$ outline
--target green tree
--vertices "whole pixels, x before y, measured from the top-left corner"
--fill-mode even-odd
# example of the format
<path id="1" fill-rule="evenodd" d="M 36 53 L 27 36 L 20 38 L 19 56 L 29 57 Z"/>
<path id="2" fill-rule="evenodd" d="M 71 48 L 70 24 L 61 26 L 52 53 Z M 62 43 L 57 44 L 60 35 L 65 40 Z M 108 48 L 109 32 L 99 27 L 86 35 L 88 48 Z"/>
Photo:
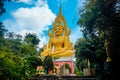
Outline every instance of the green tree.
<path id="1" fill-rule="evenodd" d="M 7 35 L 7 37 L 10 41 L 11 40 L 15 39 L 15 34 L 13 32 L 9 32 Z"/>
<path id="2" fill-rule="evenodd" d="M 24 40 L 27 44 L 31 44 L 35 46 L 36 45 L 38 45 L 40 40 L 39 39 L 36 35 L 37 34 L 33 34 L 29 33 L 27 34 L 26 35 Z"/>
<path id="3" fill-rule="evenodd" d="M 120 1 L 118 0 L 89 0 L 88 2 L 87 0 L 84 6 L 83 10 L 80 10 L 80 18 L 78 23 L 80 26 L 84 35 L 84 37 L 93 41 L 95 41 L 97 42 L 98 38 L 99 39 L 103 41 L 105 41 L 106 38 L 108 38 L 108 40 L 110 43 L 110 49 L 112 60 L 112 71 L 114 75 L 111 76 L 117 77 L 118 74 L 116 74 L 117 70 L 118 72 L 120 71 L 119 66 L 120 68 L 120 65 L 116 64 L 117 60 L 118 61 L 120 56 L 119 55 L 120 50 L 119 49 L 120 41 L 119 43 L 120 39 L 120 38 L 116 35 L 120 33 L 120 29 L 119 25 L 120 19 Z M 102 50 L 98 50 L 96 51 L 100 51 Z M 102 45 L 104 44 L 103 42 Z"/>
<path id="4" fill-rule="evenodd" d="M 3 26 L 2 22 L 0 22 L 0 38 L 4 37 L 4 35 L 7 30 L 6 31 L 4 24 Z"/>
<path id="5" fill-rule="evenodd" d="M 30 78 L 34 75 L 35 75 L 37 67 L 37 66 L 41 66 L 42 65 L 42 61 L 39 57 L 35 55 L 36 56 L 29 56 L 24 58 L 25 62 L 24 60 L 24 68 L 23 68 L 25 72 L 26 78 Z"/>
<path id="6" fill-rule="evenodd" d="M 54 65 L 53 62 L 52 57 L 48 55 L 48 57 L 47 55 L 43 61 L 43 65 L 45 69 L 47 71 L 47 75 L 49 70 L 53 70 Z"/>
<path id="7" fill-rule="evenodd" d="M 1 48 L 5 46 L 5 37 L 4 39 L 5 32 L 7 32 L 6 28 L 5 30 L 5 25 L 4 27 L 1 21 L 0 24 L 0 50 L 3 49 Z"/>
<path id="8" fill-rule="evenodd" d="M 112 35 L 110 33 L 112 32 L 112 28 L 114 25 L 115 20 L 117 25 L 119 21 L 118 19 L 119 19 L 118 11 L 119 11 L 118 7 L 117 9 L 116 6 L 119 6 L 119 1 L 115 0 L 111 0 L 107 1 L 103 0 L 90 0 L 85 2 L 87 3 L 85 4 L 83 9 L 81 11 L 80 9 L 80 14 L 81 18 L 80 18 L 78 23 L 82 29 L 82 30 L 84 34 L 84 36 L 89 38 L 90 37 L 94 38 L 94 36 L 100 35 L 104 35 L 102 36 L 104 37 Z"/>
<path id="9" fill-rule="evenodd" d="M 11 49 L 12 52 L 16 54 L 20 54 L 20 47 L 22 43 L 22 37 L 18 39 L 17 35 L 15 33 L 11 32 L 9 32 L 6 36 L 6 41 L 5 45 L 10 49 Z"/>
<path id="10" fill-rule="evenodd" d="M 75 51 L 76 61 L 76 65 L 79 70 L 84 70 L 82 69 L 87 67 L 87 64 L 85 64 L 85 60 L 88 59 L 89 59 L 90 63 L 91 63 L 91 67 L 95 69 L 97 73 L 95 74 L 100 75 L 104 75 L 104 72 L 103 74 L 104 69 L 104 66 L 103 65 L 106 58 L 106 56 L 104 46 L 102 42 L 100 41 L 102 40 L 100 40 L 96 42 L 94 42 L 94 41 L 89 39 L 89 40 L 84 38 L 80 38 L 76 41 L 75 46 L 76 53 Z M 100 71 L 102 68 L 103 70 L 103 71 Z M 97 64 L 97 68 L 96 66 Z"/>
<path id="11" fill-rule="evenodd" d="M 37 48 L 35 48 L 31 45 L 28 45 L 24 43 L 23 42 L 20 46 L 20 51 L 23 57 L 24 56 L 35 55 L 39 52 L 35 49 Z"/>
<path id="12" fill-rule="evenodd" d="M 1 62 L 0 69 L 0 74 L 1 80 L 6 80 L 10 79 L 15 80 L 16 79 L 20 79 L 24 78 L 24 74 L 21 73 L 24 72 L 22 68 L 23 68 L 23 63 L 24 63 L 22 58 L 13 54 L 10 49 L 4 47 L 2 50 L 1 52 L 0 50 L 0 64 Z"/>
<path id="13" fill-rule="evenodd" d="M 1 0 L 0 3 L 0 15 L 1 15 L 6 12 L 4 6 L 4 2 L 7 0 Z"/>
<path id="14" fill-rule="evenodd" d="M 88 47 L 86 47 L 86 42 L 84 38 L 79 38 L 79 39 L 77 39 L 76 43 L 75 43 L 74 47 L 75 47 L 76 52 L 75 52 L 75 57 L 76 57 L 76 66 L 80 70 L 84 68 L 84 65 L 83 65 L 83 59 L 85 59 L 85 57 L 83 57 L 81 54 L 84 54 L 84 53 L 80 53 L 82 52 Z M 86 57 L 87 58 L 87 57 Z"/>

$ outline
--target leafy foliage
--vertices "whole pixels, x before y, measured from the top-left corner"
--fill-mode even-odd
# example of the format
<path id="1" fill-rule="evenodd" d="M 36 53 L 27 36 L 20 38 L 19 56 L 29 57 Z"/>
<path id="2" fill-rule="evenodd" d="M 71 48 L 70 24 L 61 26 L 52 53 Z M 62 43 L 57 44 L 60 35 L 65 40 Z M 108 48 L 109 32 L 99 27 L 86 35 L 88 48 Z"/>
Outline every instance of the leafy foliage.
<path id="1" fill-rule="evenodd" d="M 0 3 L 0 15 L 1 15 L 6 12 L 4 6 L 4 2 L 7 0 L 1 0 Z"/>
<path id="2" fill-rule="evenodd" d="M 40 41 L 35 34 L 27 33 L 29 34 L 26 34 L 24 41 L 28 44 L 37 45 L 39 42 Z"/>
<path id="3" fill-rule="evenodd" d="M 47 71 L 47 75 L 49 70 L 53 70 L 54 65 L 53 62 L 52 57 L 48 55 L 48 57 L 47 55 L 43 61 L 43 65 L 45 69 Z"/>
<path id="4" fill-rule="evenodd" d="M 0 22 L 0 38 L 4 36 L 4 35 L 7 30 L 6 31 L 4 24 L 3 26 L 2 22 Z"/>
<path id="5" fill-rule="evenodd" d="M 103 73 L 99 71 L 99 70 L 103 69 L 104 72 L 104 67 L 103 65 L 106 58 L 106 55 L 103 43 L 100 41 L 102 40 L 100 40 L 96 42 L 95 42 L 92 40 L 87 40 L 84 38 L 79 38 L 76 42 L 75 47 L 76 53 L 75 51 L 76 61 L 76 65 L 77 67 L 80 71 L 84 69 L 82 68 L 87 68 L 88 66 L 87 62 L 85 61 L 88 60 L 88 58 L 91 64 L 91 68 L 94 68 L 96 70 L 97 74 L 102 75 Z"/>
<path id="6" fill-rule="evenodd" d="M 2 37 L 3 40 L 1 40 L 2 46 L 1 48 L 0 46 L 0 64 L 1 62 L 0 68 L 0 72 L 2 80 L 13 79 L 28 79 L 34 72 L 35 74 L 36 66 L 41 65 L 42 65 L 42 62 L 40 58 L 38 58 L 37 52 L 38 54 L 37 48 L 33 47 L 35 46 L 30 46 L 33 44 L 26 44 L 23 40 L 22 42 L 22 37 L 19 35 L 14 34 L 13 32 L 9 32 L 8 34 L 9 35 L 5 37 L 7 38 Z"/>
<path id="7" fill-rule="evenodd" d="M 85 4 L 83 9 L 79 11 L 83 11 L 81 12 L 80 13 L 81 18 L 80 18 L 78 23 L 82 29 L 84 36 L 89 38 L 90 37 L 94 38 L 96 36 L 100 36 L 102 33 L 103 37 L 104 37 L 112 35 L 110 34 L 112 31 L 112 27 L 116 24 L 118 24 L 119 20 L 118 20 L 120 16 L 119 15 L 119 9 L 114 6 L 119 6 L 119 1 L 115 0 L 108 0 L 110 1 L 102 0 L 90 0 L 85 2 L 87 3 Z"/>
<path id="8" fill-rule="evenodd" d="M 112 65 L 112 71 L 113 73 L 117 73 L 114 71 L 118 71 L 120 66 L 114 62 L 118 61 L 120 56 L 119 55 L 120 50 L 119 49 L 120 41 L 119 43 L 120 39 L 117 35 L 120 33 L 119 21 L 120 23 L 120 1 L 118 0 L 90 0 L 86 0 L 84 7 L 80 11 L 80 18 L 78 22 L 79 27 L 80 26 L 83 33 L 85 39 L 86 38 L 88 40 L 86 45 L 87 45 L 87 51 L 85 48 L 82 53 L 79 54 L 82 54 L 86 52 L 86 56 L 88 57 L 88 50 L 90 54 L 91 53 L 96 53 L 96 55 L 92 55 L 96 57 L 94 61 L 98 63 L 96 64 L 99 64 L 99 67 L 101 67 L 99 70 L 99 72 L 105 73 L 100 70 L 101 69 L 102 69 L 103 65 L 103 60 L 105 60 L 101 57 L 99 56 L 102 56 L 107 57 L 104 55 L 105 51 L 103 47 L 105 39 L 109 39 L 108 40 L 110 43 L 110 49 L 112 60 L 113 58 Z M 88 45 L 89 42 L 90 45 Z M 104 75 L 102 74 L 101 74 L 102 76 Z M 116 76 L 118 74 L 114 75 Z M 93 50 L 94 48 L 94 52 Z"/>

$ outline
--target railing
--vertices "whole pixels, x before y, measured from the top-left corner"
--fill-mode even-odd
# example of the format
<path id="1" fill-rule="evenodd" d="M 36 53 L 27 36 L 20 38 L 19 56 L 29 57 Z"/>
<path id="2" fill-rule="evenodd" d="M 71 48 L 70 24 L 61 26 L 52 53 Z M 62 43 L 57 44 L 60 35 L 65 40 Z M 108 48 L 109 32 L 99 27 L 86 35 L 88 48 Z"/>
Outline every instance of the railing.
<path id="1" fill-rule="evenodd" d="M 97 80 L 95 76 L 63 76 L 49 75 L 34 75 L 36 76 L 32 76 L 34 77 L 28 80 Z"/>

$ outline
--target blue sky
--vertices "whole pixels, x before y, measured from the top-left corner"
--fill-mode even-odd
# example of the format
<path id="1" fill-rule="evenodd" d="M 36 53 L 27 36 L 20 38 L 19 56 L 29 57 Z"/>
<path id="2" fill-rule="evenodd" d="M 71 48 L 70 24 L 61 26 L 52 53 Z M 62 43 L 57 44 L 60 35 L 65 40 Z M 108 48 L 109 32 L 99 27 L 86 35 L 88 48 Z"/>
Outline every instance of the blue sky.
<path id="1" fill-rule="evenodd" d="M 47 30 L 53 26 L 53 24 L 55 17 L 58 15 L 59 11 L 60 4 L 62 7 L 62 13 L 65 19 L 66 19 L 67 25 L 68 27 L 72 28 L 72 32 L 70 36 L 71 42 L 75 43 L 76 40 L 80 37 L 82 37 L 82 33 L 81 33 L 79 28 L 77 24 L 77 20 L 79 19 L 78 12 L 78 8 L 82 7 L 82 2 L 85 0 L 20 0 L 16 2 L 14 1 L 9 2 L 5 2 L 6 13 L 5 13 L 1 16 L 0 17 L 0 21 L 2 21 L 8 30 L 9 32 L 13 32 L 17 34 L 20 34 L 24 36 L 27 33 L 36 33 L 38 37 L 39 37 L 41 41 L 39 45 L 40 48 L 41 46 L 42 48 L 43 44 L 47 44 L 48 42 Z"/>

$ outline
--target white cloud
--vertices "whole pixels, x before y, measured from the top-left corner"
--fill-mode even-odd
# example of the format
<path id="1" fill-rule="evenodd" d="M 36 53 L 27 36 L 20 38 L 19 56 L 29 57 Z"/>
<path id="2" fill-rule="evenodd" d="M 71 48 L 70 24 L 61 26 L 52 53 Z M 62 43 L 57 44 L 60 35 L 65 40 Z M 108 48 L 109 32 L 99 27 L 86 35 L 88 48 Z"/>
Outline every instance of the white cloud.
<path id="1" fill-rule="evenodd" d="M 46 5 L 47 1 L 48 0 L 37 0 L 36 4 L 35 2 L 36 6 L 44 6 L 45 3 Z"/>
<path id="2" fill-rule="evenodd" d="M 48 30 L 48 27 L 50 24 L 51 26 L 56 16 L 49 8 L 47 4 L 48 3 L 44 3 L 43 1 L 42 6 L 35 6 L 31 8 L 26 8 L 28 7 L 24 8 L 22 7 L 18 9 L 12 13 L 11 12 L 13 19 L 7 19 L 3 21 L 4 24 L 7 28 L 9 32 L 14 32 L 18 34 L 18 33 L 24 36 L 26 33 L 35 33 L 40 36 L 40 40 L 41 40 L 40 44 L 41 44 L 40 46 L 47 42 L 46 41 L 45 37 L 41 37 L 42 34 L 42 36 L 44 35 L 43 31 Z"/>
<path id="3" fill-rule="evenodd" d="M 39 7 L 27 8 L 20 8 L 15 12 L 12 14 L 15 19 L 17 24 L 22 28 L 26 28 L 28 30 L 34 30 L 38 32 L 40 31 L 40 32 L 44 30 L 46 30 L 48 25 L 51 25 L 54 20 L 55 16 L 51 11 L 50 8 L 49 10 L 47 5 L 43 7 Z"/>
<path id="4" fill-rule="evenodd" d="M 78 25 L 77 28 L 73 31 L 71 33 L 70 37 L 70 41 L 72 41 L 73 45 L 74 45 L 77 39 L 81 37 L 82 37 L 82 31 L 81 33 L 80 29 Z"/>
<path id="5" fill-rule="evenodd" d="M 32 4 L 32 0 L 17 0 L 17 2 L 22 2 L 28 4 Z"/>
<path id="6" fill-rule="evenodd" d="M 38 46 L 38 47 L 42 48 L 40 47 L 43 47 L 44 44 L 47 44 L 46 40 L 47 42 L 47 40 L 45 36 L 44 37 L 40 37 L 40 42 Z"/>

